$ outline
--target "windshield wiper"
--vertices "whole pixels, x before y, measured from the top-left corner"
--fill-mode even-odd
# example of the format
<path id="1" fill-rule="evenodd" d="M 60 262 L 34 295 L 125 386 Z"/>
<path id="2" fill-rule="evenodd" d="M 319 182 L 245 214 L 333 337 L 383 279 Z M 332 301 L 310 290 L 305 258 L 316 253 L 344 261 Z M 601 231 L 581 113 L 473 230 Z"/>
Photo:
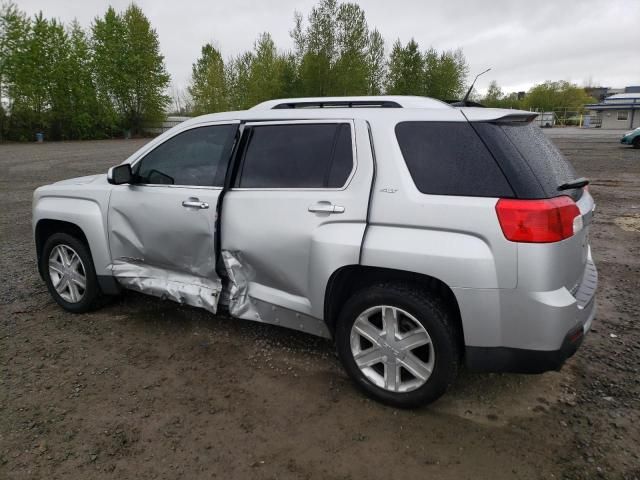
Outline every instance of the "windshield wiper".
<path id="1" fill-rule="evenodd" d="M 588 185 L 589 184 L 589 180 L 584 177 L 580 177 L 580 178 L 565 183 L 559 186 L 558 185 L 558 190 L 561 191 L 572 189 L 582 188 Z"/>

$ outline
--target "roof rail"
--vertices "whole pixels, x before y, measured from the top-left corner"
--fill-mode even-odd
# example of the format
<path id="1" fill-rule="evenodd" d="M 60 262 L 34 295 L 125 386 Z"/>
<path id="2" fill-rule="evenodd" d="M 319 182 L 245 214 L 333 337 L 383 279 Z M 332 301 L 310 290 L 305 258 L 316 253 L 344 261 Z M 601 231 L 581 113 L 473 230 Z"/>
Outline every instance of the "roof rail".
<path id="1" fill-rule="evenodd" d="M 288 109 L 311 108 L 381 108 L 403 108 L 401 105 L 393 101 L 350 101 L 346 100 L 344 101 L 312 101 L 292 102 L 280 103 L 272 107 L 272 109 Z"/>
<path id="2" fill-rule="evenodd" d="M 352 97 L 325 97 L 295 98 L 271 100 L 263 102 L 251 108 L 253 110 L 292 109 L 315 108 L 452 108 L 444 102 L 427 97 L 411 96 L 354 96 Z"/>

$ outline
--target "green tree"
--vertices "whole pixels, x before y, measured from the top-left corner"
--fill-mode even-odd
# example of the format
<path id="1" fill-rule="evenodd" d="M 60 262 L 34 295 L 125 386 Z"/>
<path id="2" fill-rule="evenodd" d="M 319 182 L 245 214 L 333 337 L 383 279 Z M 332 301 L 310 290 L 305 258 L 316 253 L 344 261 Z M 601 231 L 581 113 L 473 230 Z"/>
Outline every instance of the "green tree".
<path id="1" fill-rule="evenodd" d="M 3 16 L 3 48 L 6 52 L 2 59 L 4 81 L 6 86 L 5 93 L 9 99 L 10 119 L 7 132 L 11 138 L 23 140 L 29 139 L 37 131 L 47 131 L 48 125 L 52 86 L 56 39 L 52 37 L 52 30 L 48 22 L 40 13 L 30 20 L 10 4 Z"/>
<path id="2" fill-rule="evenodd" d="M 197 115 L 207 113 L 217 112 L 226 110 L 229 106 L 229 91 L 224 62 L 220 53 L 212 44 L 209 43 L 202 47 L 201 56 L 193 65 L 191 83 L 189 87 L 189 92 L 193 101 L 193 113 Z"/>
<path id="3" fill-rule="evenodd" d="M 101 96 L 110 100 L 123 128 L 130 129 L 135 133 L 139 133 L 144 123 L 157 121 L 164 117 L 166 108 L 171 101 L 166 92 L 170 79 L 164 65 L 164 58 L 160 52 L 157 34 L 140 8 L 133 3 L 120 15 L 110 6 L 103 18 L 95 18 L 93 28 L 94 64 L 98 90 Z"/>
<path id="4" fill-rule="evenodd" d="M 424 54 L 425 70 L 424 75 L 425 95 L 443 100 L 451 100 L 460 99 L 464 94 L 464 86 L 468 69 L 463 53 L 460 49 L 453 51 L 446 51 L 439 54 L 435 49 L 431 48 Z"/>
<path id="5" fill-rule="evenodd" d="M 551 111 L 555 110 L 579 112 L 584 111 L 584 104 L 593 103 L 596 101 L 586 93 L 584 89 L 567 81 L 548 81 L 531 88 L 527 93 L 524 102 L 526 108 L 539 111 Z"/>
<path id="6" fill-rule="evenodd" d="M 383 92 L 386 73 L 386 62 L 384 40 L 378 29 L 373 29 L 369 35 L 367 53 L 367 95 L 379 95 Z"/>
<path id="7" fill-rule="evenodd" d="M 51 139 L 91 138 L 97 135 L 104 126 L 97 120 L 102 110 L 97 102 L 90 66 L 90 51 L 85 34 L 77 22 L 72 23 L 71 28 L 67 29 L 58 21 L 45 19 L 41 13 L 29 19 L 13 5 L 4 6 L 0 18 L 0 44 L 2 64 L 2 97 L 7 100 L 9 117 L 7 123 L 7 132 L 10 138 L 21 140 L 32 139 L 35 132 L 42 131 Z"/>
<path id="8" fill-rule="evenodd" d="M 92 72 L 92 53 L 87 35 L 78 22 L 74 21 L 71 25 L 68 34 L 68 54 L 65 67 L 65 81 L 68 88 L 69 107 L 68 132 L 68 137 L 75 139 L 85 139 L 108 136 L 112 132 L 114 119 L 110 115 L 111 110 L 99 102 Z"/>
<path id="9" fill-rule="evenodd" d="M 251 67 L 253 60 L 253 54 L 250 52 L 246 52 L 234 58 L 229 63 L 226 75 L 228 84 L 230 88 L 230 92 L 229 99 L 231 108 L 236 110 L 241 109 L 245 109 L 250 106 L 248 102 Z"/>
<path id="10" fill-rule="evenodd" d="M 279 86 L 279 90 L 275 95 L 275 97 L 286 98 L 299 96 L 300 84 L 298 74 L 297 63 L 295 54 L 288 52 L 278 56 L 278 70 L 280 78 Z"/>
<path id="11" fill-rule="evenodd" d="M 313 7 L 308 18 L 308 25 L 303 29 L 301 16 L 296 14 L 296 26 L 292 34 L 299 56 L 299 74 L 301 94 L 307 96 L 326 96 L 332 94 L 333 88 L 332 68 L 336 60 L 337 44 L 335 20 L 337 16 L 338 8 L 336 0 L 322 0 L 317 6 Z"/>
<path id="12" fill-rule="evenodd" d="M 424 81 L 425 59 L 419 50 L 419 46 L 415 40 L 411 39 L 404 47 L 398 39 L 394 44 L 390 55 L 386 88 L 387 93 L 393 95 L 424 95 Z"/>
<path id="13" fill-rule="evenodd" d="M 505 94 L 501 88 L 494 79 L 490 83 L 487 91 L 483 97 L 476 97 L 477 101 L 488 107 L 512 109 L 524 109 L 525 107 L 522 100 L 521 100 L 516 92 Z"/>
<path id="14" fill-rule="evenodd" d="M 368 62 L 369 32 L 364 11 L 358 5 L 350 3 L 339 4 L 335 21 L 336 53 L 335 62 L 331 70 L 332 79 L 330 92 L 334 95 L 366 95 L 369 87 L 369 67 Z"/>
<path id="15" fill-rule="evenodd" d="M 270 34 L 264 33 L 259 36 L 254 45 L 254 51 L 251 57 L 245 105 L 252 106 L 263 101 L 276 97 L 282 92 L 282 63 Z"/>
<path id="16" fill-rule="evenodd" d="M 504 97 L 504 93 L 495 80 L 492 80 L 489 85 L 487 92 L 481 101 L 486 106 L 491 107 L 495 107 L 499 106 L 500 102 Z"/>

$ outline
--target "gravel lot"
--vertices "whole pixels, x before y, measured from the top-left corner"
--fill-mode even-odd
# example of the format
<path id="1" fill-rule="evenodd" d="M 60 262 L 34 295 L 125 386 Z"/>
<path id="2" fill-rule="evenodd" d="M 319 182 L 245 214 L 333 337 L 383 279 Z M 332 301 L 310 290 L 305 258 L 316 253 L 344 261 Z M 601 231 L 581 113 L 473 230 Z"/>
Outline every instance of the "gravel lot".
<path id="1" fill-rule="evenodd" d="M 457 386 L 436 404 L 416 411 L 400 411 L 371 402 L 353 389 L 327 341 L 274 327 L 235 320 L 133 293 L 124 294 L 99 311 L 83 315 L 68 314 L 54 304 L 36 271 L 30 223 L 32 190 L 40 185 L 65 178 L 103 172 L 141 146 L 145 140 L 0 145 L 0 296 L 0 478 L 257 478 L 261 479 L 464 478 L 640 478 L 640 334 L 637 321 L 640 310 L 640 151 L 618 145 L 619 132 L 556 129 L 547 132 L 576 166 L 579 173 L 592 179 L 591 191 L 598 205 L 590 239 L 600 274 L 599 309 L 594 328 L 577 355 L 561 371 L 535 376 L 461 373 Z"/>

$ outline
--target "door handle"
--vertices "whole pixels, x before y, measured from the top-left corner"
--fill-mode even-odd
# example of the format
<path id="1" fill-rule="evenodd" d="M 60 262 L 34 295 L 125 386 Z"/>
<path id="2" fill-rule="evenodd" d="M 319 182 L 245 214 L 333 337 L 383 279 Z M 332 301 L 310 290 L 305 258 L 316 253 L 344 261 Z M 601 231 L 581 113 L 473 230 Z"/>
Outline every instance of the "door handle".
<path id="1" fill-rule="evenodd" d="M 190 199 L 182 202 L 182 206 L 188 208 L 192 208 L 207 209 L 209 208 L 209 204 L 205 202 L 202 202 L 197 199 Z"/>
<path id="2" fill-rule="evenodd" d="M 345 209 L 343 206 L 334 205 L 329 203 L 320 202 L 320 203 L 314 205 L 308 206 L 308 211 L 314 213 L 326 213 L 330 214 L 335 213 L 344 213 Z"/>

